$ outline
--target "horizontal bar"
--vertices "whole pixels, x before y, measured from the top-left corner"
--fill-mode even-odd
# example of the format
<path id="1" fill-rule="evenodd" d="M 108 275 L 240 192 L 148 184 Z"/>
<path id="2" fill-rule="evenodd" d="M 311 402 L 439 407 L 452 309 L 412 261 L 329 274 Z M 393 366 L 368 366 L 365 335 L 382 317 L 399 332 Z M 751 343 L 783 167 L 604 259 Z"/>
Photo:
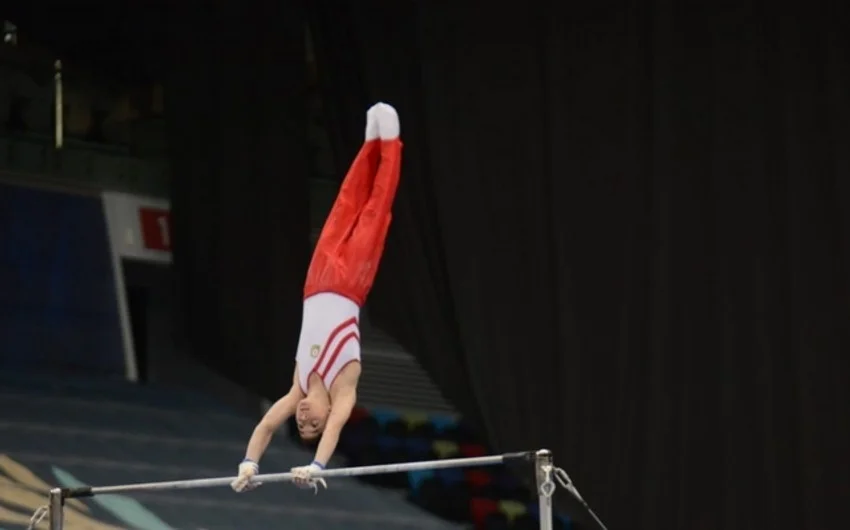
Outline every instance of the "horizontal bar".
<path id="1" fill-rule="evenodd" d="M 366 466 L 321 470 L 315 472 L 310 475 L 317 478 L 354 477 L 360 476 L 463 467 L 489 466 L 502 464 L 514 460 L 533 461 L 536 452 L 519 452 L 493 456 L 436 460 L 417 462 Z M 64 498 L 90 497 L 96 495 L 132 492 L 220 487 L 229 485 L 236 477 L 215 478 L 130 484 L 100 487 L 67 488 L 62 490 Z M 291 481 L 294 477 L 292 472 L 270 474 L 254 476 L 253 482 L 271 483 Z"/>

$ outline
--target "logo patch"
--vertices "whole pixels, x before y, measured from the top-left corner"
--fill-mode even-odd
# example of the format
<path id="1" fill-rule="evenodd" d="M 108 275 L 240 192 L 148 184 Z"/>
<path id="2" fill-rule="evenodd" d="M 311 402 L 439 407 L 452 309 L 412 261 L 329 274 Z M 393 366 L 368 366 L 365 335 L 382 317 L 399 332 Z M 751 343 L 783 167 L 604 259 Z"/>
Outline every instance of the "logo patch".
<path id="1" fill-rule="evenodd" d="M 318 345 L 311 345 L 310 355 L 312 358 L 316 358 L 319 354 L 320 350 L 320 346 Z"/>

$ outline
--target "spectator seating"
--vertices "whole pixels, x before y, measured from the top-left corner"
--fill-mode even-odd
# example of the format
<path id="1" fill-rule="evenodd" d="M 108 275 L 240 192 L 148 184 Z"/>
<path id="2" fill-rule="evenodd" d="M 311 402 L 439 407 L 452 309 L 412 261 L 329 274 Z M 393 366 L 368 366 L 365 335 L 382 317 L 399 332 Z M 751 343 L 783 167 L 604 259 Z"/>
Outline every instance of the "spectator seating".
<path id="1" fill-rule="evenodd" d="M 234 474 L 256 420 L 238 415 L 208 398 L 164 388 L 132 386 L 121 381 L 40 379 L 0 374 L 0 529 L 23 530 L 32 512 L 44 499 L 48 486 L 102 485 L 229 476 Z M 376 528 L 422 530 L 448 530 L 456 527 L 395 495 L 351 479 L 335 479 L 318 496 L 286 484 L 269 484 L 249 493 L 236 495 L 227 487 L 204 489 L 135 493 L 128 496 L 104 496 L 85 501 L 87 516 L 106 526 L 74 524 L 74 528 L 153 530 L 261 530 L 284 527 L 293 530 L 372 530 Z M 309 462 L 313 455 L 280 435 L 273 442 L 262 462 L 263 472 L 280 472 Z"/>
<path id="2" fill-rule="evenodd" d="M 0 486 L 8 479 L 5 466 L 19 464 L 46 483 L 72 486 L 80 483 L 105 484 L 226 476 L 233 473 L 254 423 L 204 397 L 165 388 L 141 387 L 95 380 L 62 381 L 0 376 Z M 396 529 L 447 529 L 472 524 L 478 530 L 528 530 L 539 528 L 537 498 L 507 468 L 499 466 L 470 469 L 451 469 L 369 477 L 367 483 L 404 492 L 403 497 L 369 487 L 361 481 L 337 478 L 318 497 L 285 485 L 268 485 L 245 495 L 235 495 L 227 488 L 142 493 L 120 498 L 109 496 L 86 502 L 97 517 L 121 528 L 215 530 L 275 528 L 285 519 L 288 528 L 333 530 L 333 526 L 355 530 L 379 526 Z M 341 437 L 339 451 L 347 460 L 333 465 L 361 465 L 485 455 L 491 453 L 464 424 L 453 417 L 404 413 L 378 408 L 357 408 Z M 264 472 L 279 471 L 310 461 L 312 453 L 284 439 L 276 438 L 263 461 Z M 9 511 L 4 487 L 0 487 L 0 527 L 6 530 L 21 529 L 2 517 L 12 511 L 22 517 L 29 505 Z M 571 520 L 557 516 L 554 528 L 571 529 Z"/>
<path id="3" fill-rule="evenodd" d="M 468 469 L 453 469 L 411 472 L 405 475 L 383 475 L 364 478 L 368 483 L 387 488 L 406 490 L 409 500 L 448 521 L 460 523 L 472 523 L 477 530 L 522 530 L 539 528 L 537 497 L 527 487 L 520 483 L 508 468 L 499 466 Z M 369 409 L 357 407 L 340 439 L 339 450 L 348 460 L 350 465 L 370 465 L 436 459 L 483 456 L 491 453 L 462 422 L 451 416 L 399 412 L 389 409 L 373 407 Z M 557 516 L 553 526 L 558 529 L 568 529 L 572 527 L 570 519 L 564 516 Z M 291 429 L 294 438 L 298 438 L 295 429 Z"/>

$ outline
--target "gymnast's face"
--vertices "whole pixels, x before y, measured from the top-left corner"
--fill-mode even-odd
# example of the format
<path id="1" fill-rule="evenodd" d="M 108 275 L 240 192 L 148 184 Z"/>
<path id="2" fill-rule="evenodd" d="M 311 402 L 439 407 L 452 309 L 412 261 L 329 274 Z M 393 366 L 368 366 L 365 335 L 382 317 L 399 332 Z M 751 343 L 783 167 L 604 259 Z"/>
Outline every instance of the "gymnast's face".
<path id="1" fill-rule="evenodd" d="M 307 396 L 298 403 L 296 411 L 296 421 L 300 437 L 304 440 L 311 440 L 316 438 L 321 434 L 323 430 L 331 408 L 325 403 L 320 403 L 317 399 Z"/>

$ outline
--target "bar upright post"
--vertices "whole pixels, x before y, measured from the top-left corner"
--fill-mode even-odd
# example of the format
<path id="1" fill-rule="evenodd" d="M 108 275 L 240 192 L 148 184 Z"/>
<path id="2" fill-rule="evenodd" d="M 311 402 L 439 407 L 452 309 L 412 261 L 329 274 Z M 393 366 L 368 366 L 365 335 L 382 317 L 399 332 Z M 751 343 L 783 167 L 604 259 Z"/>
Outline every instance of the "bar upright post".
<path id="1" fill-rule="evenodd" d="M 63 512 L 64 502 L 62 490 L 58 488 L 53 488 L 49 494 L 49 506 L 48 510 L 49 526 L 49 530 L 63 530 L 64 526 L 64 521 Z"/>
<path id="2" fill-rule="evenodd" d="M 535 453 L 535 475 L 539 501 L 539 508 L 540 530 L 552 530 L 553 526 L 553 512 L 552 497 L 555 489 L 555 485 L 552 480 L 553 464 L 553 457 L 551 451 L 545 449 L 541 449 Z"/>

